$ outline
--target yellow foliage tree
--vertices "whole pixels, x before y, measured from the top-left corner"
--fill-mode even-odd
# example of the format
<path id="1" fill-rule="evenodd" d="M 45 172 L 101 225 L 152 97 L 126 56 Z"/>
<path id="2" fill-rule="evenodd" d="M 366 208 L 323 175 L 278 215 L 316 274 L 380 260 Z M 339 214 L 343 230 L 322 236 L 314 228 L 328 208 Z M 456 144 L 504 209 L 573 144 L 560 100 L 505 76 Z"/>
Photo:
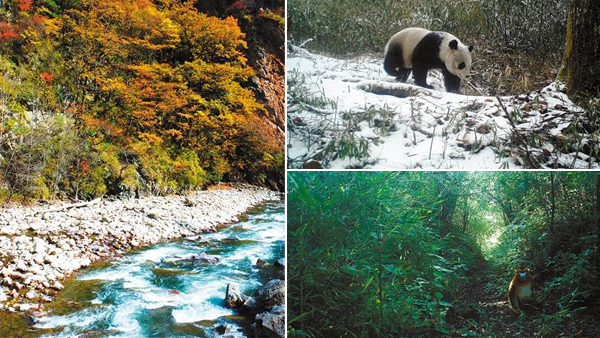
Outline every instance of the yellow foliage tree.
<path id="1" fill-rule="evenodd" d="M 271 165 L 255 159 L 272 159 L 272 147 L 261 145 L 265 142 L 258 134 L 249 138 L 246 128 L 265 109 L 245 86 L 254 74 L 248 64 L 242 49 L 247 47 L 243 33 L 234 18 L 219 19 L 198 12 L 191 2 L 130 0 L 83 1 L 79 9 L 68 10 L 63 16 L 48 22 L 46 34 L 71 61 L 61 82 L 82 109 L 82 113 L 104 120 L 123 130 L 126 137 L 120 140 L 125 146 L 141 141 L 157 143 L 172 153 L 171 157 L 177 170 L 197 170 L 197 165 L 182 165 L 181 163 L 195 163 L 191 154 L 196 157 L 199 165 L 210 179 L 217 180 L 229 172 L 247 170 L 250 166 L 245 160 Z M 187 182 L 200 182 L 200 179 L 185 178 Z M 185 152 L 186 162 L 180 159 Z M 239 148 L 246 149 L 241 155 Z"/>

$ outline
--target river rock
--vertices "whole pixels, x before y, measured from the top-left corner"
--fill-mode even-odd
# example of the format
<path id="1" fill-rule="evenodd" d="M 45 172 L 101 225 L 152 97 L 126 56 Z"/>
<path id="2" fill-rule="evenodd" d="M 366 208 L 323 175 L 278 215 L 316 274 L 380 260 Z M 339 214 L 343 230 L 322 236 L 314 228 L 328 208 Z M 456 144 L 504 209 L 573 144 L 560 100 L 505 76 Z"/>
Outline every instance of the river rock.
<path id="1" fill-rule="evenodd" d="M 61 282 L 55 281 L 53 285 L 52 284 L 51 288 L 57 290 L 61 290 L 65 287 L 60 283 Z"/>
<path id="2" fill-rule="evenodd" d="M 220 262 L 220 258 L 218 256 L 214 255 L 208 255 L 204 253 L 202 253 L 198 255 L 193 255 L 188 259 L 186 260 L 194 264 L 216 264 Z"/>
<path id="3" fill-rule="evenodd" d="M 78 264 L 79 262 L 80 267 L 86 267 L 90 265 L 91 264 L 91 260 L 89 258 L 85 257 L 84 257 L 80 259 L 79 260 Z"/>
<path id="4" fill-rule="evenodd" d="M 259 258 L 258 260 L 257 260 L 255 265 L 260 268 L 270 267 L 269 263 Z"/>
<path id="5" fill-rule="evenodd" d="M 285 300 L 285 281 L 278 279 L 273 279 L 266 284 L 261 288 L 255 292 L 255 296 L 256 300 L 263 309 L 269 310 L 275 306 L 279 304 L 283 304 Z"/>
<path id="6" fill-rule="evenodd" d="M 17 269 L 23 272 L 27 272 L 28 270 L 27 266 L 23 260 L 18 260 L 16 263 L 16 265 Z"/>
<path id="7" fill-rule="evenodd" d="M 2 281 L 2 285 L 8 286 L 12 286 L 13 282 L 12 278 L 9 277 L 5 277 Z"/>
<path id="8" fill-rule="evenodd" d="M 238 308 L 242 306 L 248 297 L 242 293 L 239 287 L 236 283 L 229 283 L 226 289 L 225 302 L 225 306 L 229 308 Z"/>
<path id="9" fill-rule="evenodd" d="M 43 311 L 36 311 L 34 312 L 33 312 L 25 314 L 25 318 L 28 324 L 30 325 L 34 325 L 40 322 L 40 318 L 46 317 L 48 314 L 47 312 Z"/>
<path id="10" fill-rule="evenodd" d="M 277 305 L 272 308 L 271 311 L 258 314 L 255 318 L 254 329 L 255 336 L 258 338 L 267 337 L 271 338 L 272 337 L 285 337 L 285 307 L 282 305 Z"/>
<path id="11" fill-rule="evenodd" d="M 39 265 L 33 262 L 29 268 L 28 267 L 27 272 L 30 272 L 36 274 L 42 274 L 43 269 L 42 266 Z"/>
<path id="12" fill-rule="evenodd" d="M 12 268 L 6 267 L 1 270 L 0 271 L 0 275 L 3 275 L 1 276 L 5 277 L 11 276 L 14 270 Z"/>
<path id="13" fill-rule="evenodd" d="M 29 304 L 15 304 L 14 307 L 17 311 L 26 311 L 30 310 L 32 306 Z"/>
<path id="14" fill-rule="evenodd" d="M 48 281 L 53 281 L 57 280 L 56 272 L 51 269 L 50 268 L 47 272 L 46 276 L 45 276 Z"/>
<path id="15" fill-rule="evenodd" d="M 237 330 L 233 327 L 230 325 L 226 324 L 222 325 L 215 326 L 214 330 L 217 334 L 222 335 L 228 334 L 231 333 L 235 333 Z M 230 335 L 226 336 L 229 337 L 229 336 Z"/>
<path id="16" fill-rule="evenodd" d="M 39 238 L 35 238 L 34 243 L 34 252 L 40 254 L 42 254 L 46 252 L 46 242 L 43 240 Z"/>
<path id="17" fill-rule="evenodd" d="M 227 244 L 229 244 L 236 243 L 240 241 L 240 238 L 236 236 L 229 236 L 231 237 L 224 238 L 220 241 Z"/>
<path id="18" fill-rule="evenodd" d="M 96 338 L 100 337 L 109 336 L 120 333 L 121 332 L 115 329 L 110 329 L 108 330 L 92 330 L 86 331 L 76 337 L 81 338 Z"/>
<path id="19" fill-rule="evenodd" d="M 285 260 L 284 258 L 280 258 L 275 261 L 274 266 L 284 269 L 285 269 L 286 263 L 285 264 Z"/>
<path id="20" fill-rule="evenodd" d="M 43 255 L 38 253 L 39 254 L 35 254 L 32 259 L 37 264 L 43 264 L 45 260 Z"/>
<path id="21" fill-rule="evenodd" d="M 48 254 L 53 255 L 57 255 L 62 253 L 63 251 L 62 249 L 53 245 L 51 246 L 50 246 L 48 250 Z"/>
<path id="22" fill-rule="evenodd" d="M 27 298 L 31 300 L 32 299 L 34 299 L 38 297 L 38 295 L 34 290 L 30 290 L 32 291 L 27 292 L 25 296 Z"/>
<path id="23" fill-rule="evenodd" d="M 9 226 L 4 226 L 0 227 L 0 235 L 6 235 L 11 236 L 19 233 L 19 229 L 17 227 L 8 225 Z"/>
<path id="24" fill-rule="evenodd" d="M 242 309 L 242 312 L 246 313 L 255 314 L 260 310 L 260 304 L 252 297 L 248 297 L 248 298 L 245 302 Z"/>
<path id="25" fill-rule="evenodd" d="M 156 210 L 149 210 L 146 215 L 147 217 L 152 219 L 156 219 L 160 218 L 160 211 Z"/>
<path id="26" fill-rule="evenodd" d="M 37 287 L 42 285 L 45 283 L 47 283 L 47 278 L 42 275 L 33 275 L 25 278 L 24 283 L 25 285 L 29 285 L 33 287 Z"/>

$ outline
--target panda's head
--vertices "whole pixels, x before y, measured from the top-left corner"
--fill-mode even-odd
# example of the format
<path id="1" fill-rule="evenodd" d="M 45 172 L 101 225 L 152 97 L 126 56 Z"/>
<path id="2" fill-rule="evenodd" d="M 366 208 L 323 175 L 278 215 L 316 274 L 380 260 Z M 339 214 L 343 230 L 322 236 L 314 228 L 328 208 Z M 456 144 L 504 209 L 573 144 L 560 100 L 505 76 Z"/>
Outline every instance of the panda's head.
<path id="1" fill-rule="evenodd" d="M 455 75 L 464 80 L 470 75 L 471 65 L 472 61 L 470 52 L 473 50 L 473 46 L 467 46 L 461 43 L 461 42 L 454 38 L 448 42 L 448 49 L 444 61 L 445 65 L 449 72 Z"/>

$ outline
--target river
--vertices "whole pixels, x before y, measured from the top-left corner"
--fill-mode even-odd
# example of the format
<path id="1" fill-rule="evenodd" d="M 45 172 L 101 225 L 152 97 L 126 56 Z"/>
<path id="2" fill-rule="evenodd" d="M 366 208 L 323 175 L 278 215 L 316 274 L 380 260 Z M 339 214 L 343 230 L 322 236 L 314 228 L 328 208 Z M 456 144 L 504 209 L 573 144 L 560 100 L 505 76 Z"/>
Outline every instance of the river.
<path id="1" fill-rule="evenodd" d="M 236 282 L 247 295 L 267 281 L 272 272 L 261 270 L 254 265 L 258 258 L 271 263 L 275 260 L 284 256 L 285 228 L 284 204 L 279 202 L 265 204 L 248 212 L 239 223 L 232 224 L 215 233 L 208 233 L 186 238 L 175 242 L 155 245 L 114 260 L 102 266 L 80 271 L 75 280 L 65 284 L 65 289 L 57 301 L 54 311 L 43 317 L 34 325 L 35 331 L 43 337 L 70 337 L 82 335 L 88 337 L 246 337 L 249 323 L 230 309 L 224 307 L 223 300 L 227 283 Z M 197 264 L 184 260 L 202 253 L 219 256 L 220 261 L 216 264 Z M 225 335 L 216 334 L 216 327 L 226 331 Z"/>

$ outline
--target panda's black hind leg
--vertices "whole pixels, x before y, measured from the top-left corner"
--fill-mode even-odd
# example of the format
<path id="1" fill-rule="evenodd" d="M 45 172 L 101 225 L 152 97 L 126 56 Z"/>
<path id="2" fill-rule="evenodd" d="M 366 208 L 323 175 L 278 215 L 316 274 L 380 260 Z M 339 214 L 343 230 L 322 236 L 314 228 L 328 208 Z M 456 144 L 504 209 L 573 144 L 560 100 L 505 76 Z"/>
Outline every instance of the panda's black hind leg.
<path id="1" fill-rule="evenodd" d="M 385 55 L 383 67 L 387 74 L 400 78 L 404 76 L 407 78 L 410 73 L 410 70 L 405 69 L 404 66 L 402 50 L 401 46 L 395 45 L 396 46 L 391 46 Z M 404 74 L 406 70 L 409 74 Z"/>
<path id="2" fill-rule="evenodd" d="M 444 82 L 447 92 L 458 93 L 460 93 L 460 89 L 461 79 L 451 73 L 446 69 L 442 69 L 442 71 L 444 78 Z"/>

